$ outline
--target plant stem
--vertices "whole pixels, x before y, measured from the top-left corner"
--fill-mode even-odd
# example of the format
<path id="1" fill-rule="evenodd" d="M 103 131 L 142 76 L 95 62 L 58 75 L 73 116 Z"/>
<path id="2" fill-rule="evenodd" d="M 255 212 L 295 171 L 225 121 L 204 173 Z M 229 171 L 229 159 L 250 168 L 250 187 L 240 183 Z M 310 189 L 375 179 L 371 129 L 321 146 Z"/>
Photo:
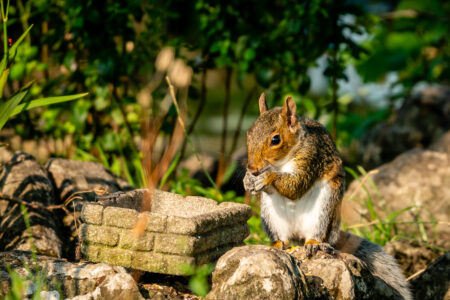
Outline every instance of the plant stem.
<path id="1" fill-rule="evenodd" d="M 8 62 L 8 48 L 7 29 L 8 14 L 9 4 L 9 0 L 8 0 L 7 5 L 6 11 L 5 12 L 3 0 L 1 0 L 2 19 L 3 26 L 4 44 L 4 58 L 7 66 Z"/>
<path id="2" fill-rule="evenodd" d="M 206 84 L 207 70 L 206 65 L 202 71 L 201 84 L 201 89 L 200 102 L 197 108 L 197 110 L 189 127 L 187 131 L 187 135 L 191 135 L 200 116 L 204 108 L 206 101 L 207 91 Z M 185 139 L 182 146 L 180 153 L 181 154 L 180 158 L 179 162 L 180 161 L 184 158 L 186 148 L 187 140 Z"/>
<path id="3" fill-rule="evenodd" d="M 23 30 L 24 31 L 26 31 L 27 30 L 29 26 L 28 21 L 30 13 L 30 9 L 29 2 L 25 5 L 27 5 L 26 9 L 24 6 L 22 0 L 18 0 L 17 2 L 17 6 L 19 10 L 20 16 L 20 20 L 22 24 Z M 31 36 L 29 35 L 26 36 L 26 40 L 30 45 L 31 43 Z"/>
<path id="4" fill-rule="evenodd" d="M 169 87 L 169 92 L 171 96 L 177 112 L 179 122 L 182 127 L 186 139 L 190 145 L 196 157 L 196 158 L 200 165 L 202 170 L 209 181 L 216 191 L 217 191 L 218 195 L 221 195 L 220 191 L 204 166 L 203 163 L 200 158 L 190 137 L 187 133 L 186 127 L 184 122 L 181 118 L 180 115 L 180 111 L 178 103 L 176 99 L 174 86 L 172 85 L 168 76 L 166 76 L 166 81 Z"/>

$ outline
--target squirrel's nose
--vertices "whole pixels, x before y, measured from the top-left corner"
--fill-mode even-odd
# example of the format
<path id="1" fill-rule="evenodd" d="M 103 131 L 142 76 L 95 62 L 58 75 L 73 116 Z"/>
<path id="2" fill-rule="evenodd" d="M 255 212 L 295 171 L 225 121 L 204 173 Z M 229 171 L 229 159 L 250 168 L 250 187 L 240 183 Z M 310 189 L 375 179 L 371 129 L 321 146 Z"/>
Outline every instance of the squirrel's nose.
<path id="1" fill-rule="evenodd" d="M 247 166 L 247 170 L 254 176 L 257 176 L 261 174 L 260 170 L 257 169 L 251 166 Z"/>

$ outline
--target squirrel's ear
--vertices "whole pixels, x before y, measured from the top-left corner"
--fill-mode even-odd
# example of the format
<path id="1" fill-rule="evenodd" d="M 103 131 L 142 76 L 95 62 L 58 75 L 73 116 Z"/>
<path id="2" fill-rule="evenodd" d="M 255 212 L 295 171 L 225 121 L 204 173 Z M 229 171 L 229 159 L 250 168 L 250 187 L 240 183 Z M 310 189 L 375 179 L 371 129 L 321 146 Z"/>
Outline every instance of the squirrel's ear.
<path id="1" fill-rule="evenodd" d="M 261 114 L 268 110 L 268 107 L 267 106 L 265 93 L 262 93 L 259 99 L 259 106 L 260 114 Z"/>
<path id="2" fill-rule="evenodd" d="M 293 129 L 295 128 L 296 120 L 296 106 L 295 102 L 292 97 L 288 96 L 286 99 L 282 109 L 282 113 L 286 116 L 288 123 L 289 127 Z"/>

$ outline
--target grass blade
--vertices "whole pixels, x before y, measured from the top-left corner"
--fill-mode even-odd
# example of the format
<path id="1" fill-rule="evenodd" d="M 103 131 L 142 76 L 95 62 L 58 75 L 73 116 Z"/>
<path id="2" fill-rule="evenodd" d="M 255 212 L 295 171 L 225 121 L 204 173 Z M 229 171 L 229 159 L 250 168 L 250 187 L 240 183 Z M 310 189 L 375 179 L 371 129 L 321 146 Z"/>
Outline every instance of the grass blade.
<path id="1" fill-rule="evenodd" d="M 361 182 L 360 176 L 352 169 L 348 167 L 344 167 L 347 172 L 351 174 L 353 178 Z"/>
<path id="2" fill-rule="evenodd" d="M 32 100 L 26 103 L 21 104 L 16 107 L 15 108 L 11 115 L 12 116 L 13 116 L 23 111 L 38 107 L 50 105 L 54 104 L 59 103 L 76 100 L 86 96 L 89 93 L 81 93 L 83 94 L 79 94 L 64 96 L 52 97 L 36 99 L 37 100 Z"/>
<path id="3" fill-rule="evenodd" d="M 20 91 L 8 100 L 5 102 L 0 103 L 0 130 L 1 130 L 8 119 L 12 116 L 15 109 L 23 99 L 28 93 L 30 89 L 26 89 Z"/>
<path id="4" fill-rule="evenodd" d="M 171 174 L 172 174 L 178 164 L 179 159 L 180 161 L 181 155 L 179 152 L 175 157 L 175 158 L 170 165 L 166 172 L 162 178 L 162 179 L 159 185 L 159 189 L 163 189 L 162 188 Z"/>
<path id="5" fill-rule="evenodd" d="M 9 55 L 8 56 L 8 60 L 7 62 L 6 57 L 6 56 L 3 58 L 0 64 L 0 72 L 2 72 L 6 69 L 9 60 L 10 62 L 11 60 L 11 56 L 13 60 L 14 59 L 18 47 L 25 38 L 33 26 L 34 25 L 30 25 L 30 26 L 17 40 L 11 47 L 8 51 Z"/>
<path id="6" fill-rule="evenodd" d="M 105 167 L 110 168 L 110 165 L 107 158 L 105 153 L 104 152 L 100 143 L 96 141 L 95 146 L 98 152 L 102 163 Z M 122 156 L 123 158 L 123 155 Z"/>
<path id="7" fill-rule="evenodd" d="M 0 98 L 4 97 L 3 96 L 3 92 L 4 86 L 5 85 L 9 75 L 10 70 L 8 69 L 5 69 L 1 75 L 0 80 Z"/>

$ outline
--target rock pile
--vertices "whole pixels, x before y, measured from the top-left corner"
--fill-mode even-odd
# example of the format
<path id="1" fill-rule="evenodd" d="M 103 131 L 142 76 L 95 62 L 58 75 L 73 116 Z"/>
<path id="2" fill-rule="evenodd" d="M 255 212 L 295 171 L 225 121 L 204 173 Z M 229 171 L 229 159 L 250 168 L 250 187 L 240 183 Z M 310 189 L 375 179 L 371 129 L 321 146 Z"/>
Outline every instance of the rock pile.
<path id="1" fill-rule="evenodd" d="M 150 282 L 137 284 L 129 269 L 104 263 L 74 262 L 74 251 L 77 239 L 76 226 L 80 229 L 84 242 L 83 251 L 89 259 L 117 264 L 121 260 L 124 266 L 165 273 L 186 274 L 176 266 L 180 261 L 198 264 L 215 259 L 221 255 L 212 276 L 212 289 L 207 298 L 212 299 L 348 299 L 389 298 L 393 296 L 391 288 L 371 275 L 362 263 L 351 255 L 341 256 L 318 253 L 311 259 L 305 259 L 303 247 L 291 253 L 260 245 L 236 247 L 248 232 L 245 222 L 250 215 L 250 208 L 236 204 L 218 204 L 214 201 L 196 197 L 183 197 L 158 191 L 153 196 L 151 212 L 139 212 L 144 190 L 135 190 L 100 164 L 59 159 L 50 160 L 42 166 L 31 156 L 22 152 L 4 155 L 0 153 L 0 159 L 5 159 L 0 170 L 0 234 L 0 297 L 7 295 L 15 278 L 10 271 L 20 274 L 30 284 L 25 297 L 30 297 L 38 287 L 38 275 L 45 284 L 39 294 L 40 298 L 97 299 L 137 299 L 157 297 L 165 299 L 195 298 L 186 294 L 188 279 L 170 275 L 175 282 L 170 288 L 164 289 Z M 393 244 L 386 248 L 409 265 L 404 271 L 413 274 L 410 284 L 417 299 L 441 299 L 449 296 L 448 253 L 440 257 L 429 268 L 424 267 L 438 255 L 430 250 L 428 257 L 418 256 L 412 260 L 405 257 L 418 252 L 416 248 Z M 407 158 L 396 161 L 392 171 L 397 177 L 384 176 L 389 179 L 382 184 L 387 187 L 393 181 L 400 187 L 415 177 L 422 177 L 417 185 L 408 186 L 420 195 L 429 195 L 424 192 L 428 177 L 441 180 L 435 191 L 430 184 L 428 188 L 432 195 L 442 197 L 438 188 L 445 189 L 445 161 L 440 160 L 440 153 L 435 150 L 432 155 L 416 158 L 417 152 L 407 153 Z M 142 239 L 135 239 L 129 232 L 139 218 L 148 218 Z M 95 203 L 89 203 L 96 199 L 95 188 L 100 186 L 108 192 L 129 191 L 110 197 L 102 197 Z M 445 212 L 448 202 L 437 203 L 421 199 L 431 209 L 435 206 Z M 28 230 L 22 214 L 21 203 L 26 205 L 30 230 Z M 57 208 L 76 196 L 77 200 L 68 205 L 67 212 Z M 444 142 L 437 145 L 435 149 L 449 149 Z M 409 159 L 413 164 L 409 176 L 406 166 Z M 84 220 L 83 226 L 76 222 L 78 215 Z M 35 259 L 31 253 L 34 246 L 37 253 Z M 175 291 L 181 281 L 184 287 Z M 84 210 L 79 212 L 83 202 Z M 139 255 L 149 256 L 140 259 Z"/>

